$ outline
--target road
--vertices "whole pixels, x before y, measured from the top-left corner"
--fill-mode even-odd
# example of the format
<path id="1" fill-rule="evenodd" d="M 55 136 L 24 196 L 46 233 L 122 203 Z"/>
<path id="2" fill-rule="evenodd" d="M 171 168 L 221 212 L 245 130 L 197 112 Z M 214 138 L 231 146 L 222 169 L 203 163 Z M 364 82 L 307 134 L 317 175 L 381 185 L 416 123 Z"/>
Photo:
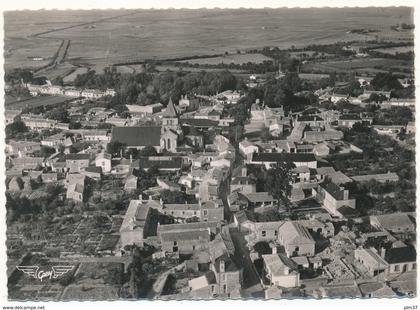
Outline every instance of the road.
<path id="1" fill-rule="evenodd" d="M 263 291 L 262 285 L 260 284 L 260 280 L 256 270 L 251 260 L 249 255 L 249 251 L 247 247 L 247 242 L 237 228 L 232 228 L 229 230 L 233 242 L 235 247 L 235 257 L 238 262 L 242 262 L 241 264 L 244 269 L 243 275 L 244 281 L 243 286 L 244 292 L 250 294 L 250 296 L 243 296 L 246 297 L 255 297 L 254 294 Z"/>

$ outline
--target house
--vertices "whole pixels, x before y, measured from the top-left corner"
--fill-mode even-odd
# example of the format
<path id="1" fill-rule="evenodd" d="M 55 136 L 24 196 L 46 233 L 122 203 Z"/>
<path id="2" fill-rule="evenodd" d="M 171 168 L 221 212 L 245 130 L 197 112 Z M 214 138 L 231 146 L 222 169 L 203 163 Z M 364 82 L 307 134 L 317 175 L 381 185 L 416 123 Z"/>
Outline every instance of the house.
<path id="1" fill-rule="evenodd" d="M 252 236 L 250 236 L 249 240 L 253 240 L 256 243 L 262 241 L 271 241 L 275 242 L 278 241 L 278 236 L 280 227 L 284 224 L 284 221 L 274 221 L 270 222 L 255 222 L 252 228 Z"/>
<path id="2" fill-rule="evenodd" d="M 255 222 L 245 210 L 243 210 L 236 212 L 233 216 L 234 222 L 236 227 L 238 227 L 239 231 L 244 232 L 250 232 L 254 231 L 255 227 Z"/>
<path id="3" fill-rule="evenodd" d="M 50 183 L 57 182 L 58 178 L 57 173 L 51 172 L 53 173 L 42 173 L 41 175 L 41 179 L 43 183 Z"/>
<path id="4" fill-rule="evenodd" d="M 218 296 L 230 297 L 233 292 L 241 289 L 243 281 L 243 268 L 238 265 L 233 258 L 235 250 L 232 240 L 228 232 L 223 231 L 223 232 L 217 235 L 214 240 L 210 242 L 209 247 L 210 258 L 211 260 L 210 269 L 214 274 L 216 279 Z"/>
<path id="5" fill-rule="evenodd" d="M 273 206 L 276 201 L 277 201 L 272 195 L 267 192 L 255 192 L 247 193 L 249 192 L 238 193 L 240 197 L 244 197 L 248 203 L 248 208 L 257 208 L 265 206 Z"/>
<path id="6" fill-rule="evenodd" d="M 334 216 L 343 217 L 343 216 L 339 208 L 346 207 L 350 208 L 354 210 L 356 206 L 356 200 L 349 197 L 349 191 L 332 182 L 325 183 L 320 184 L 315 188 L 312 189 L 312 193 L 316 198 L 330 214 Z"/>
<path id="7" fill-rule="evenodd" d="M 81 172 L 83 168 L 89 167 L 90 163 L 90 155 L 88 154 L 67 154 L 65 158 L 66 166 L 66 167 L 70 173 L 77 172 Z"/>
<path id="8" fill-rule="evenodd" d="M 341 140 L 343 137 L 343 132 L 330 128 L 325 130 L 319 131 L 305 131 L 304 133 L 303 140 L 310 143 L 321 142 L 332 140 Z"/>
<path id="9" fill-rule="evenodd" d="M 44 158 L 42 157 L 19 157 L 21 158 L 16 158 L 12 159 L 12 163 L 14 168 L 22 171 L 37 170 L 43 166 L 44 164 Z"/>
<path id="10" fill-rule="evenodd" d="M 83 168 L 80 173 L 90 178 L 99 180 L 102 176 L 102 169 L 101 167 L 93 166 L 88 166 L 90 167 Z"/>
<path id="11" fill-rule="evenodd" d="M 78 183 L 71 183 L 68 187 L 67 189 L 66 196 L 67 199 L 72 199 L 79 202 L 83 202 L 84 198 L 84 184 Z"/>
<path id="12" fill-rule="evenodd" d="M 372 277 L 380 276 L 383 280 L 386 276 L 389 268 L 389 264 L 385 261 L 383 257 L 377 253 L 375 249 L 356 249 L 354 252 L 354 256 L 356 261 L 361 264 L 367 269 L 367 273 Z"/>
<path id="13" fill-rule="evenodd" d="M 204 299 L 217 296 L 218 292 L 217 288 L 218 288 L 215 275 L 213 271 L 209 271 L 202 276 L 189 280 L 188 283 L 189 293 L 189 297 L 197 299 Z"/>
<path id="14" fill-rule="evenodd" d="M 151 220 L 151 206 L 152 202 L 148 201 L 135 200 L 131 200 L 128 208 L 125 214 L 122 224 L 120 228 L 120 237 L 121 247 L 125 247 L 127 245 L 134 245 L 143 246 L 144 240 L 148 237 L 150 233 Z"/>
<path id="15" fill-rule="evenodd" d="M 297 270 L 297 266 L 293 261 L 286 257 L 280 254 L 267 254 L 262 256 L 264 266 L 265 276 L 270 280 L 270 285 L 288 288 L 300 286 L 300 276 Z"/>
<path id="16" fill-rule="evenodd" d="M 111 154 L 104 152 L 100 152 L 96 157 L 95 162 L 95 166 L 97 167 L 101 167 L 103 172 L 106 173 L 110 172 L 112 168 L 111 160 L 112 158 Z"/>
<path id="17" fill-rule="evenodd" d="M 108 142 L 110 139 L 109 135 L 107 130 L 88 130 L 83 132 L 83 137 L 85 141 L 96 142 Z"/>
<path id="18" fill-rule="evenodd" d="M 158 238 L 161 234 L 170 233 L 182 232 L 197 231 L 206 231 L 213 235 L 218 234 L 221 230 L 221 223 L 217 221 L 210 221 L 206 222 L 196 222 L 179 224 L 175 224 L 159 225 L 157 230 Z M 161 206 L 158 202 L 152 201 L 148 203 L 153 203 L 153 207 L 157 209 L 161 208 Z"/>
<path id="19" fill-rule="evenodd" d="M 396 297 L 398 296 L 387 284 L 379 282 L 369 282 L 365 283 L 359 284 L 359 288 L 363 296 L 363 297 L 370 298 L 385 298 Z"/>
<path id="20" fill-rule="evenodd" d="M 256 182 L 252 177 L 248 176 L 241 176 L 243 175 L 239 176 L 232 177 L 230 185 L 230 189 L 232 193 L 235 192 L 240 192 L 244 194 L 248 194 L 255 193 L 256 191 Z M 245 170 L 245 175 L 246 173 L 246 168 L 242 168 Z"/>
<path id="21" fill-rule="evenodd" d="M 131 174 L 129 175 L 128 175 L 125 181 L 124 188 L 127 191 L 133 191 L 137 190 L 138 186 L 138 178 L 135 176 Z"/>
<path id="22" fill-rule="evenodd" d="M 415 122 L 408 122 L 406 128 L 406 132 L 409 134 L 415 134 L 416 130 Z"/>
<path id="23" fill-rule="evenodd" d="M 131 115 L 136 116 L 140 116 L 142 117 L 149 116 L 162 111 L 163 105 L 160 103 L 153 103 L 155 104 L 143 105 L 126 105 L 127 108 Z"/>
<path id="24" fill-rule="evenodd" d="M 203 251 L 208 250 L 209 243 L 211 239 L 210 232 L 207 230 L 192 229 L 185 231 L 177 231 L 173 232 L 169 231 L 163 232 L 161 231 L 159 235 L 161 244 L 162 250 L 168 253 L 191 254 L 197 251 Z"/>
<path id="25" fill-rule="evenodd" d="M 73 183 L 77 183 L 84 184 L 86 179 L 86 176 L 82 174 L 78 173 L 68 173 L 66 176 L 65 183 L 64 181 L 64 186 L 67 187 L 71 184 Z"/>
<path id="26" fill-rule="evenodd" d="M 347 100 L 349 97 L 349 95 L 339 94 L 332 94 L 330 98 L 330 100 L 332 103 L 336 103 L 342 100 Z"/>
<path id="27" fill-rule="evenodd" d="M 14 122 L 21 113 L 23 111 L 19 110 L 10 110 L 6 108 L 5 113 L 5 119 L 6 125 L 7 125 Z"/>
<path id="28" fill-rule="evenodd" d="M 357 123 L 362 123 L 362 120 L 359 115 L 355 114 L 345 114 L 341 116 L 340 116 L 338 120 L 338 126 L 342 127 L 351 128 Z"/>
<path id="29" fill-rule="evenodd" d="M 24 183 L 21 177 L 15 176 L 9 181 L 8 186 L 8 190 L 13 192 L 14 191 L 19 191 L 23 190 L 24 186 Z"/>
<path id="30" fill-rule="evenodd" d="M 146 171 L 153 167 L 154 167 L 161 171 L 180 171 L 182 167 L 183 163 L 183 161 L 182 157 L 178 156 L 143 156 L 139 157 L 139 168 L 140 168 Z"/>
<path id="31" fill-rule="evenodd" d="M 64 145 L 64 143 L 66 139 L 65 134 L 61 133 L 59 133 L 54 135 L 53 135 L 45 138 L 41 140 L 41 145 L 56 148 L 60 146 L 60 145 Z M 69 138 L 71 139 L 70 136 Z"/>
<path id="32" fill-rule="evenodd" d="M 384 259 L 389 265 L 389 273 L 392 274 L 405 273 L 403 272 L 413 271 L 417 270 L 416 261 L 417 261 L 417 257 L 415 248 L 410 246 L 400 247 L 387 249 L 385 252 Z"/>
<path id="33" fill-rule="evenodd" d="M 239 143 L 239 150 L 240 154 L 244 156 L 246 161 L 248 162 L 252 160 L 252 156 L 253 154 L 258 152 L 259 150 L 257 146 L 250 142 L 246 140 L 244 140 Z"/>
<path id="34" fill-rule="evenodd" d="M 180 109 L 188 109 L 193 110 L 198 108 L 199 104 L 199 99 L 197 98 L 188 98 L 186 94 L 185 96 L 181 96 L 181 98 L 178 105 Z"/>
<path id="35" fill-rule="evenodd" d="M 261 164 L 265 165 L 268 170 L 272 165 L 281 162 L 292 163 L 297 167 L 302 166 L 306 166 L 316 169 L 317 167 L 317 161 L 314 154 L 298 153 L 254 153 L 252 159 L 251 164 Z"/>
<path id="36" fill-rule="evenodd" d="M 304 124 L 311 127 L 321 127 L 325 125 L 325 120 L 319 116 L 317 115 L 299 115 L 295 120 L 295 126 L 299 125 L 300 124 Z"/>
<path id="37" fill-rule="evenodd" d="M 350 178 L 340 171 L 336 171 L 333 167 L 321 167 L 316 169 L 317 176 L 318 180 L 322 181 L 326 178 L 327 178 L 332 181 L 331 182 L 336 184 L 338 185 L 352 182 L 352 178 Z"/>
<path id="38" fill-rule="evenodd" d="M 296 222 L 288 221 L 281 225 L 278 232 L 278 238 L 280 242 L 283 246 L 288 257 L 299 256 L 313 256 L 315 253 L 315 242 L 313 238 L 309 232 L 307 228 Z"/>
<path id="39" fill-rule="evenodd" d="M 6 152 L 7 154 L 16 156 L 20 157 L 24 157 L 27 155 L 41 150 L 41 145 L 39 142 L 25 141 L 18 141 L 10 140 L 6 145 Z"/>

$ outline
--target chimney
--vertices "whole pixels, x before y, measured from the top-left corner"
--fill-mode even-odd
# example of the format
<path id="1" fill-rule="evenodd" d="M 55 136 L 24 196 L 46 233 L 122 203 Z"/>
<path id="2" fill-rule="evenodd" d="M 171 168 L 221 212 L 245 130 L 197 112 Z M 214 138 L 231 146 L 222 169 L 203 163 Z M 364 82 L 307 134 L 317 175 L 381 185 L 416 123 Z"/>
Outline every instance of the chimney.
<path id="1" fill-rule="evenodd" d="M 381 247 L 380 251 L 380 255 L 383 259 L 385 256 L 386 251 L 385 248 Z"/>
<path id="2" fill-rule="evenodd" d="M 219 265 L 220 269 L 220 273 L 224 273 L 225 271 L 225 264 L 223 260 L 221 260 Z"/>
<path id="3" fill-rule="evenodd" d="M 132 164 L 132 154 L 130 154 L 130 164 Z"/>
<path id="4" fill-rule="evenodd" d="M 241 175 L 242 177 L 246 177 L 247 175 L 247 168 L 245 167 L 244 166 L 241 170 Z"/>
<path id="5" fill-rule="evenodd" d="M 277 246 L 274 245 L 272 248 L 272 254 L 277 254 Z"/>
<path id="6" fill-rule="evenodd" d="M 343 200 L 348 200 L 349 198 L 349 191 L 348 190 L 344 190 L 343 193 Z"/>

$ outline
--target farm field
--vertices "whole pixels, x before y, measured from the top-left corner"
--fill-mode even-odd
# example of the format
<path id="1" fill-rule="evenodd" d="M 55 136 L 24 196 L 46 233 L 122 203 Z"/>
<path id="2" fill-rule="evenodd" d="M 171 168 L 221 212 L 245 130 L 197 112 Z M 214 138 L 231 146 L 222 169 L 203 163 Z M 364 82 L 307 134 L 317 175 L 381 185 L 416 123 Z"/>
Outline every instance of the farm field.
<path id="1" fill-rule="evenodd" d="M 377 8 L 313 9 L 237 10 L 159 10 L 148 11 L 144 10 L 132 11 L 111 10 L 105 11 L 61 11 L 47 12 L 37 11 L 5 12 L 5 49 L 9 55 L 6 59 L 6 68 L 20 67 L 27 64 L 36 67 L 37 63 L 27 63 L 28 49 L 39 57 L 52 57 L 63 39 L 72 41 L 65 60 L 75 64 L 87 64 L 97 71 L 111 64 L 150 59 L 162 59 L 200 55 L 234 53 L 238 50 L 243 50 L 268 46 L 278 46 L 282 48 L 288 48 L 292 45 L 299 47 L 311 44 L 321 44 L 362 39 L 361 35 L 346 33 L 349 29 L 366 27 L 380 30 L 373 35 L 380 37 L 382 32 L 390 35 L 389 26 L 401 23 L 412 23 L 412 11 L 408 8 Z"/>
<path id="2" fill-rule="evenodd" d="M 5 108 L 10 110 L 17 109 L 22 109 L 28 107 L 37 107 L 42 106 L 57 105 L 62 104 L 72 99 L 71 97 L 57 96 L 41 96 L 37 97 L 33 97 L 29 99 L 18 101 L 11 102 L 10 100 L 8 104 L 7 103 Z"/>
<path id="3" fill-rule="evenodd" d="M 215 71 L 214 72 L 226 70 L 227 69 L 219 68 L 205 68 L 207 69 L 202 68 L 188 67 L 170 65 L 163 64 L 165 65 L 159 65 L 155 67 L 157 71 L 162 72 L 169 71 L 176 72 L 180 71 L 189 72 L 200 72 L 204 70 L 207 72 Z M 238 74 L 244 73 L 244 71 L 243 70 L 233 69 L 229 69 L 230 72 L 235 75 Z"/>
<path id="4" fill-rule="evenodd" d="M 5 59 L 5 70 L 18 67 L 39 68 L 47 65 L 53 58 L 53 57 L 61 45 L 61 40 L 57 39 L 51 40 L 52 39 L 32 38 L 6 38 L 4 43 L 5 45 L 5 51 L 4 55 Z M 33 58 L 41 58 L 41 60 L 37 60 Z"/>
<path id="5" fill-rule="evenodd" d="M 391 54 L 394 55 L 397 53 L 401 53 L 414 52 L 414 47 L 412 46 L 402 46 L 398 47 L 380 48 L 373 50 L 375 51 L 387 54 Z"/>
<path id="6" fill-rule="evenodd" d="M 81 67 L 74 70 L 74 71 L 67 75 L 63 78 L 63 82 L 66 83 L 73 82 L 77 76 L 79 74 L 83 74 L 87 72 L 89 68 Z"/>
<path id="7" fill-rule="evenodd" d="M 368 73 L 386 72 L 389 68 L 394 66 L 403 68 L 405 67 L 409 68 L 411 67 L 406 61 L 400 60 L 380 58 L 360 58 L 362 59 L 344 60 L 334 60 L 323 62 L 316 62 L 318 63 L 311 62 L 306 64 L 302 66 L 302 71 L 307 72 L 315 72 L 319 71 L 328 73 L 329 72 L 348 72 L 349 70 Z"/>
<path id="8" fill-rule="evenodd" d="M 250 53 L 248 54 L 235 54 L 227 55 L 216 57 L 196 59 L 189 59 L 178 62 L 182 63 L 186 63 L 202 65 L 208 65 L 229 64 L 233 63 L 241 65 L 249 62 L 256 63 L 261 63 L 265 61 L 269 61 L 273 59 L 258 53 Z"/>

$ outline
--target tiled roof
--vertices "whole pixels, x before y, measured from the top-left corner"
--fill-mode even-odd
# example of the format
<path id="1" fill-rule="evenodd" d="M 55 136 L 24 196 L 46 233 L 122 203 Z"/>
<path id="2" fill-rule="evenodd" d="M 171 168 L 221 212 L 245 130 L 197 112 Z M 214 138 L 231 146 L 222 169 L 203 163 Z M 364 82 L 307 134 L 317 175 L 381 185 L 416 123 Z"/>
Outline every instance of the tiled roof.
<path id="1" fill-rule="evenodd" d="M 180 169 L 182 165 L 182 158 L 180 157 L 164 156 L 154 156 L 150 157 L 140 157 L 139 160 L 139 167 L 143 169 L 147 169 L 152 167 L 154 166 L 161 169 Z"/>
<path id="2" fill-rule="evenodd" d="M 253 156 L 252 161 L 257 162 L 309 162 L 316 161 L 315 155 L 314 154 L 304 153 L 254 153 Z"/>
<path id="3" fill-rule="evenodd" d="M 139 127 L 113 127 L 112 132 L 112 141 L 118 141 L 127 145 L 128 146 L 138 147 L 151 146 L 159 146 L 160 144 L 161 127 L 155 126 L 141 126 Z"/>

